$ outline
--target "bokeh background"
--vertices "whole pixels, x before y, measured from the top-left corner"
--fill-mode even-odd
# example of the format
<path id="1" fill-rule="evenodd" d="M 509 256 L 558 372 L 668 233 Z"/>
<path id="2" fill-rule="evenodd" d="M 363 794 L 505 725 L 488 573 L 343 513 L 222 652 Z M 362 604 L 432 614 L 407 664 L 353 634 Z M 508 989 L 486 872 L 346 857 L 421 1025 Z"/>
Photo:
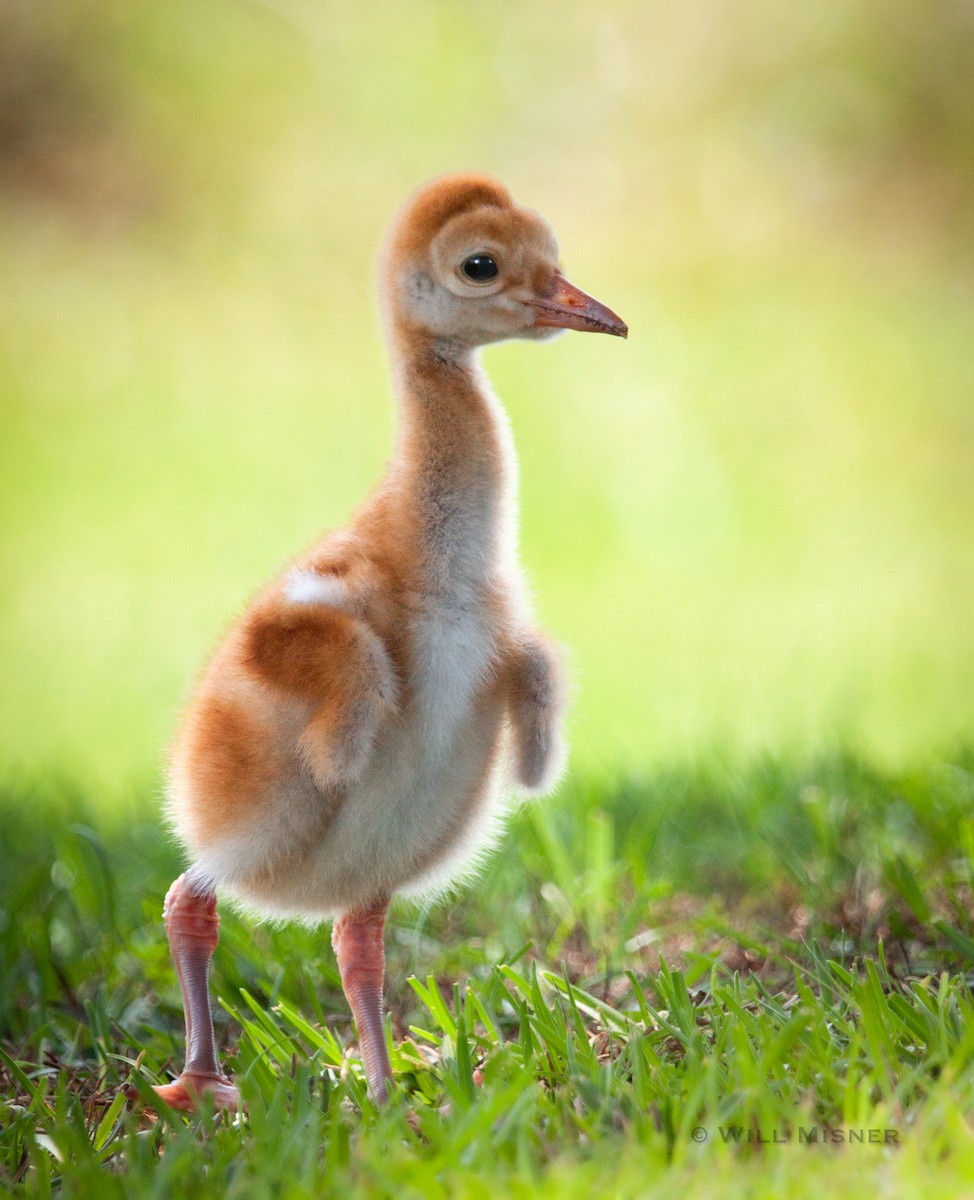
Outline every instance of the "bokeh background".
<path id="1" fill-rule="evenodd" d="M 545 622 L 571 650 L 575 669 L 574 764 L 581 773 L 639 771 L 706 752 L 807 754 L 839 742 L 891 763 L 942 748 L 974 732 L 974 87 L 974 7 L 959 0 L 820 0 L 805 6 L 768 0 L 437 2 L 335 4 L 319 0 L 75 0 L 70 4 L 1 0 L 0 9 L 0 512 L 2 539 L 0 754 L 7 768 L 35 775 L 56 772 L 118 797 L 153 779 L 185 689 L 229 618 L 285 557 L 345 518 L 382 470 L 393 420 L 371 280 L 375 248 L 399 200 L 425 178 L 456 167 L 492 171 L 553 222 L 568 276 L 625 316 L 630 342 L 570 334 L 548 347 L 514 343 L 489 350 L 485 364 L 511 413 L 523 468 L 523 550 Z"/>

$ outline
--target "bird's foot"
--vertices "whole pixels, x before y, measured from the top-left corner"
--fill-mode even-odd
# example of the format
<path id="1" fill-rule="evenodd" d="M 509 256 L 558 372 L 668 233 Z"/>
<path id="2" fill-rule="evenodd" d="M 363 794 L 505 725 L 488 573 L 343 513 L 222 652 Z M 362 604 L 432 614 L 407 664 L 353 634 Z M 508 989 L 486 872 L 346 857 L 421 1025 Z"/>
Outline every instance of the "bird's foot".
<path id="1" fill-rule="evenodd" d="M 218 1075 L 206 1075 L 184 1072 L 174 1083 L 152 1088 L 170 1108 L 188 1112 L 197 1112 L 201 1106 L 201 1099 L 205 1094 L 211 1097 L 214 1108 L 218 1111 L 227 1110 L 234 1113 L 240 1109 L 240 1098 L 238 1089 L 227 1079 Z"/>

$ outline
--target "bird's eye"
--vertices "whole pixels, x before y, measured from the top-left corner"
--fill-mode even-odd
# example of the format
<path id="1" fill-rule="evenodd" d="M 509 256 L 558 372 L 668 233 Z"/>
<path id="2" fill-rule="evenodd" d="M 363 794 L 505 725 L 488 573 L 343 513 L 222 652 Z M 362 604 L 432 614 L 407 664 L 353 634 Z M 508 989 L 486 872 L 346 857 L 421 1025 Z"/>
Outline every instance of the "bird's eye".
<path id="1" fill-rule="evenodd" d="M 469 280 L 476 283 L 484 283 L 492 280 L 499 274 L 499 268 L 494 258 L 484 252 L 468 256 L 461 264 L 461 270 L 464 276 Z"/>

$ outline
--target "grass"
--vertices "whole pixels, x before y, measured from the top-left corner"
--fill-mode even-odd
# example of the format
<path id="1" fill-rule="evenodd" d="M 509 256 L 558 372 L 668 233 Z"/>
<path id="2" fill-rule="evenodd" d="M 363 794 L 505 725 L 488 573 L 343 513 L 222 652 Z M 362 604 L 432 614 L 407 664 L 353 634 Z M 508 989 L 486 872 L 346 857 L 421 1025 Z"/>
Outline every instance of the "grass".
<path id="1" fill-rule="evenodd" d="M 438 1196 L 719 1195 L 910 1194 L 922 1185 L 942 1196 L 963 1195 L 974 1166 L 974 1034 L 972 888 L 974 877 L 974 754 L 962 753 L 910 773 L 886 775 L 845 757 L 797 768 L 769 760 L 741 769 L 717 763 L 609 787 L 575 784 L 553 803 L 519 809 L 503 849 L 482 879 L 451 903 L 396 911 L 387 936 L 390 1033 L 400 1093 L 385 1112 L 369 1103 L 325 931 L 259 927 L 226 912 L 214 970 L 219 1035 L 249 1107 L 241 1121 L 148 1114 L 119 1089 L 130 1083 L 141 1095 L 179 1066 L 182 1034 L 178 994 L 159 917 L 162 895 L 180 865 L 150 806 L 132 806 L 126 820 L 111 818 L 68 789 L 9 787 L 0 805 L 0 852 L 8 865 L 0 917 L 3 1037 L 0 1181 L 18 1194 L 77 1196 Z"/>

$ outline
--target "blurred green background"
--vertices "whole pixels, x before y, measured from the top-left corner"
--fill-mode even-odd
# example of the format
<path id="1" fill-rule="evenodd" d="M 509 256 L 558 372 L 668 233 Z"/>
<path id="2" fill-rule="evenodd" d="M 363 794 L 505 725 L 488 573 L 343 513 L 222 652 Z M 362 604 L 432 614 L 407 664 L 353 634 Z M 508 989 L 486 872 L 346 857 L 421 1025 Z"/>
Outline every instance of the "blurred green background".
<path id="1" fill-rule="evenodd" d="M 111 796 L 155 773 L 185 689 L 226 622 L 280 561 L 347 516 L 381 471 L 392 430 L 386 367 L 370 279 L 376 246 L 399 200 L 425 178 L 456 167 L 492 171 L 551 221 L 562 243 L 566 273 L 630 322 L 630 342 L 570 334 L 548 347 L 514 343 L 488 351 L 485 364 L 512 415 L 523 471 L 523 552 L 546 624 L 570 648 L 575 669 L 574 764 L 582 772 L 639 770 L 711 750 L 805 752 L 842 742 L 892 763 L 974 733 L 974 88 L 974 9 L 965 2 L 611 2 L 328 4 L 322 0 L 2 1 L 0 8 L 0 517 L 2 536 L 0 755 L 13 770 L 71 773 Z"/>

